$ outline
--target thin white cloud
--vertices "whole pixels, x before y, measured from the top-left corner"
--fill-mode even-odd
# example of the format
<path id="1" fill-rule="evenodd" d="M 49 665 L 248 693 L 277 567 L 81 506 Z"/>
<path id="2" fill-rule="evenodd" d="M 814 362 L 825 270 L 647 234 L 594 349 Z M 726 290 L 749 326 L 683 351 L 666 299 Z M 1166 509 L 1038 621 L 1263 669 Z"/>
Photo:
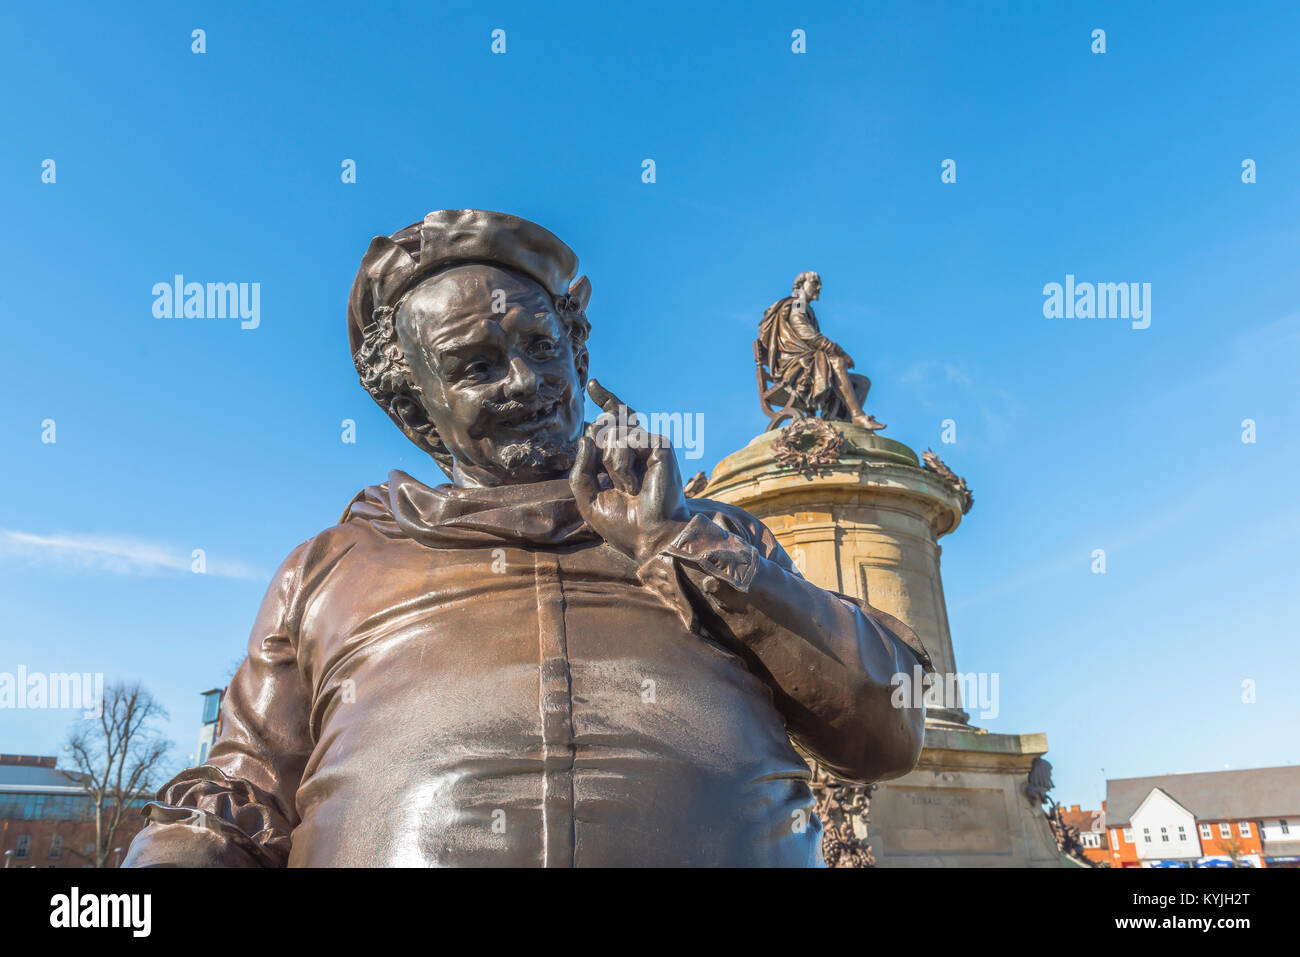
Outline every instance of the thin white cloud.
<path id="1" fill-rule="evenodd" d="M 1186 404 L 1186 408 L 1196 408 L 1203 403 L 1208 390 L 1221 388 L 1225 385 L 1249 382 L 1269 375 L 1268 367 L 1276 368 L 1294 365 L 1295 358 L 1300 355 L 1300 313 L 1292 313 L 1253 329 L 1247 329 L 1221 344 L 1214 344 L 1215 355 L 1222 354 L 1222 359 L 1202 376 L 1185 378 L 1167 391 L 1150 396 L 1143 409 L 1164 408 Z"/>
<path id="2" fill-rule="evenodd" d="M 175 572 L 193 573 L 194 551 L 155 542 L 119 537 L 97 537 L 62 533 L 39 535 L 21 531 L 0 529 L 0 558 L 25 561 L 31 565 L 50 565 L 78 571 L 104 572 L 125 575 L 153 575 Z M 266 578 L 259 571 L 241 563 L 222 560 L 205 555 L 205 573 L 214 577 L 256 580 Z"/>
<path id="3" fill-rule="evenodd" d="M 937 360 L 926 360 L 912 364 L 891 378 L 899 384 L 928 387 L 922 395 L 921 403 L 931 408 L 936 406 L 930 395 L 938 384 L 945 381 L 967 395 L 981 421 L 984 434 L 996 444 L 1011 438 L 1014 422 L 1022 416 L 1024 408 L 1011 392 L 996 384 L 989 385 L 978 383 L 973 375 L 963 366 Z"/>

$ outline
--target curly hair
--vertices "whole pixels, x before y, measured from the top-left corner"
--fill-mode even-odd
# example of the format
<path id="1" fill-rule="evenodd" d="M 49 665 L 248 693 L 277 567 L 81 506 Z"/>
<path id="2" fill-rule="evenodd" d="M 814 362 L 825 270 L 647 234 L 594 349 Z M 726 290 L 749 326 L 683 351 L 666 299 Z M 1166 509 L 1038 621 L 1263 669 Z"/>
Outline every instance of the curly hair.
<path id="1" fill-rule="evenodd" d="M 792 285 L 792 291 L 794 295 L 798 295 L 806 279 L 815 279 L 820 286 L 820 275 L 814 271 L 806 271 L 800 273 L 795 279 Z"/>
<path id="2" fill-rule="evenodd" d="M 418 406 L 422 391 L 416 383 L 396 332 L 395 315 L 414 289 L 400 297 L 394 305 L 376 308 L 372 315 L 372 322 L 362 330 L 362 342 L 353 358 L 362 385 L 375 401 L 392 416 L 406 420 L 407 416 L 398 416 L 397 407 L 411 402 Z M 565 327 L 573 352 L 575 369 L 580 384 L 585 382 L 589 365 L 589 355 L 586 344 L 591 327 L 579 300 L 573 296 L 556 296 L 553 300 L 557 315 Z M 419 427 L 411 427 L 416 440 L 449 475 L 453 457 L 427 418 Z"/>

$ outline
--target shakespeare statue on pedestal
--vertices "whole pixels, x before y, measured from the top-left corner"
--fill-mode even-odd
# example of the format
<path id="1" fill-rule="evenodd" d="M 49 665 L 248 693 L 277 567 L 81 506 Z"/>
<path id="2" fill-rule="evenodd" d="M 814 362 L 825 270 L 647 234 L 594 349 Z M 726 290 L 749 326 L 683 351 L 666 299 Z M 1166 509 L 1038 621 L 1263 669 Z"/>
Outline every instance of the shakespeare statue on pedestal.
<path id="1" fill-rule="evenodd" d="M 849 371 L 855 362 L 841 347 L 822 334 L 811 303 L 820 297 L 821 281 L 817 272 L 800 273 L 794 281 L 792 295 L 777 301 L 765 311 L 754 346 L 761 408 L 770 420 L 769 428 L 776 428 L 786 419 L 820 415 L 823 419 L 849 421 L 872 431 L 886 428 L 861 408 L 871 387 L 869 378 Z"/>

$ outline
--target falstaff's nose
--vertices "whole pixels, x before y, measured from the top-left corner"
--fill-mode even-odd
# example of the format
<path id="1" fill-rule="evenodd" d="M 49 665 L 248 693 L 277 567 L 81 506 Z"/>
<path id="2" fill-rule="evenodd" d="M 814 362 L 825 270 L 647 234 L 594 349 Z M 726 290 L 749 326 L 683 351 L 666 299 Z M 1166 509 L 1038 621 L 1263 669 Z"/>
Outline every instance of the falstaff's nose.
<path id="1" fill-rule="evenodd" d="M 516 400 L 530 397 L 537 392 L 537 376 L 521 356 L 515 356 L 510 360 L 509 367 L 510 372 L 506 382 L 506 391 L 507 397 Z"/>

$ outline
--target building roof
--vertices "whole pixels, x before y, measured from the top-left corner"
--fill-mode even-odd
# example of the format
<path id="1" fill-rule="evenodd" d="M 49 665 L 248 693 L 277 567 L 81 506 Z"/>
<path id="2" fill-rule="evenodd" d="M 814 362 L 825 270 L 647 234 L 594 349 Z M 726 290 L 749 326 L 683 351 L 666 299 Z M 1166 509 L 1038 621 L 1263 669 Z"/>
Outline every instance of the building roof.
<path id="1" fill-rule="evenodd" d="M 1300 766 L 1279 767 L 1178 774 L 1107 780 L 1107 826 L 1129 826 L 1133 814 L 1153 788 L 1159 788 L 1202 821 L 1275 818 L 1300 815 Z"/>
<path id="2" fill-rule="evenodd" d="M 67 792 L 83 793 L 85 789 L 76 780 L 79 776 L 78 772 L 68 772 L 73 776 L 71 779 L 60 770 L 41 767 L 0 767 L 0 792 L 44 792 L 48 793 Z"/>
<path id="3" fill-rule="evenodd" d="M 55 767 L 56 757 L 38 758 L 34 756 L 2 755 L 0 761 L 0 792 L 46 793 L 73 792 L 81 793 L 84 789 L 76 782 L 81 776 L 79 772 L 71 771 L 67 774 Z"/>
<path id="4" fill-rule="evenodd" d="M 1061 817 L 1065 824 L 1082 832 L 1092 832 L 1105 830 L 1105 817 L 1102 811 L 1096 810 L 1081 810 L 1078 805 L 1061 808 Z"/>
<path id="5" fill-rule="evenodd" d="M 53 768 L 57 762 L 57 756 L 47 756 L 12 754 L 0 753 L 0 765 L 36 765 Z"/>

